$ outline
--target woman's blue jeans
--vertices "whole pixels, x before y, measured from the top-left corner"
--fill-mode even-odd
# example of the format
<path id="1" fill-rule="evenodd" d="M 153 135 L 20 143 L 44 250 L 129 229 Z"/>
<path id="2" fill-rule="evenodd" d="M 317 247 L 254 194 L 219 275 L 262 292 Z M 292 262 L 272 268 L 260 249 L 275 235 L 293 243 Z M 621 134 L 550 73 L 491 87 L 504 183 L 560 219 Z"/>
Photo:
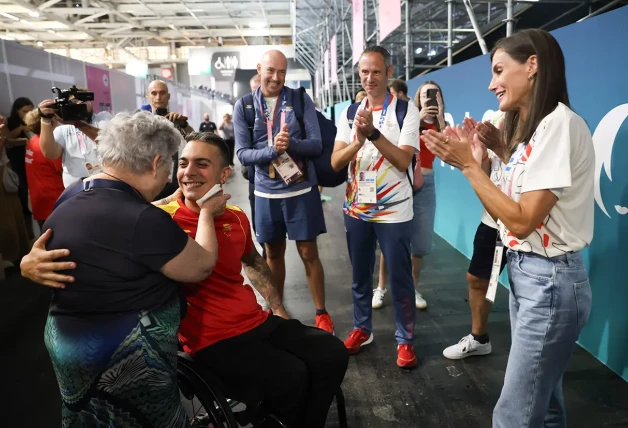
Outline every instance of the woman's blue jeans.
<path id="1" fill-rule="evenodd" d="M 589 280 L 580 252 L 570 253 L 551 259 L 528 253 L 508 251 L 508 268 L 510 283 L 510 310 L 512 341 L 503 389 L 493 414 L 493 428 L 567 428 L 562 386 L 563 374 L 581 331 L 589 318 L 592 297 Z"/>

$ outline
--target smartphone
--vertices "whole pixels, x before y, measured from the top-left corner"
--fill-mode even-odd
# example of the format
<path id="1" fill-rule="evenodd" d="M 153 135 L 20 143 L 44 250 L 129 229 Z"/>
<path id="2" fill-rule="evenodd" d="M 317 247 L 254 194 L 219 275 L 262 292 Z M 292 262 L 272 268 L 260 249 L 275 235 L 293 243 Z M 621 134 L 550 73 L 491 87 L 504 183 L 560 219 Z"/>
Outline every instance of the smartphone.
<path id="1" fill-rule="evenodd" d="M 166 108 L 159 108 L 155 109 L 155 114 L 159 116 L 166 116 L 168 113 L 168 109 Z"/>
<path id="2" fill-rule="evenodd" d="M 428 89 L 426 94 L 428 99 L 426 106 L 429 107 L 438 107 L 438 102 L 437 97 L 438 89 Z"/>

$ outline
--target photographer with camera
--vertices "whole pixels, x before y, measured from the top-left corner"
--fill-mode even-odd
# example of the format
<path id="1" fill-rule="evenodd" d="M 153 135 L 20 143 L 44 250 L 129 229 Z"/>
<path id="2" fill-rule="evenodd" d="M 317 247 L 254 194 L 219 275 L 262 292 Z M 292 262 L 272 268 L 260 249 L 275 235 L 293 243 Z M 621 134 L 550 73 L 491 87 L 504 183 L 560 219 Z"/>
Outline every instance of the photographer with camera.
<path id="1" fill-rule="evenodd" d="M 63 183 L 66 188 L 80 178 L 89 176 L 101 172 L 101 162 L 96 150 L 96 139 L 100 128 L 104 126 L 111 117 L 110 113 L 104 112 L 93 115 L 93 104 L 94 94 L 83 89 L 75 86 L 67 90 L 53 89 L 57 94 L 56 100 L 47 99 L 41 102 L 38 108 L 41 120 L 40 148 L 45 157 L 52 160 L 62 156 L 63 176 Z M 54 128 L 53 121 L 58 121 L 61 125 Z"/>

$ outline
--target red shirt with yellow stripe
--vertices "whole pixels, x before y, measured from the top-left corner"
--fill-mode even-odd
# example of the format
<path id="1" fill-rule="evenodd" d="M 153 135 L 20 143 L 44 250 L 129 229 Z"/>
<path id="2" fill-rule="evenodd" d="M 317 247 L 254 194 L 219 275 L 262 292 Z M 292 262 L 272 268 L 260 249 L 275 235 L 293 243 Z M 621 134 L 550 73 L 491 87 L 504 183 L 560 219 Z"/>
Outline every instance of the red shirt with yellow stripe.
<path id="1" fill-rule="evenodd" d="M 269 317 L 258 304 L 252 288 L 244 283 L 244 279 L 241 274 L 242 266 L 242 257 L 251 253 L 253 246 L 250 223 L 244 212 L 236 206 L 228 206 L 224 214 L 214 219 L 219 251 L 218 261 L 211 275 L 202 282 L 191 284 L 183 284 L 187 301 L 187 313 L 179 328 L 179 337 L 186 352 L 192 354 L 219 341 L 245 333 L 262 324 Z M 171 215 L 173 219 L 190 237 L 195 238 L 198 224 L 199 214 L 186 207 L 183 199 L 160 207 Z"/>

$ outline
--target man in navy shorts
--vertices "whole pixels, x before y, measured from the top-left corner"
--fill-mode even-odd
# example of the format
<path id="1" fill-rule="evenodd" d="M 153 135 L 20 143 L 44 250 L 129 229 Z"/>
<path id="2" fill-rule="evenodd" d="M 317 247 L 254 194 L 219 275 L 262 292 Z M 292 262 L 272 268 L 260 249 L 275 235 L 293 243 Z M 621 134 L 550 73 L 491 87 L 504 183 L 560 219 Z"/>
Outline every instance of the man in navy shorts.
<path id="1" fill-rule="evenodd" d="M 234 128 L 237 157 L 244 166 L 255 165 L 255 208 L 254 221 L 257 240 L 265 245 L 267 261 L 272 272 L 275 285 L 281 298 L 283 294 L 286 270 L 285 263 L 286 237 L 295 241 L 300 256 L 304 264 L 308 282 L 316 309 L 316 326 L 333 334 L 333 323 L 325 308 L 324 271 L 319 258 L 316 240 L 326 229 L 316 174 L 311 159 L 322 152 L 322 141 L 314 104 L 308 95 L 304 94 L 303 117 L 304 136 L 294 110 L 294 102 L 300 102 L 298 91 L 284 86 L 287 67 L 287 60 L 284 54 L 274 49 L 265 53 L 257 69 L 261 79 L 261 85 L 253 94 L 254 105 L 243 105 L 243 99 L 239 100 L 234 107 Z M 254 109 L 255 119 L 252 139 L 246 119 L 245 109 Z"/>
<path id="2" fill-rule="evenodd" d="M 467 275 L 467 280 L 469 288 L 469 302 L 472 318 L 471 334 L 463 337 L 458 343 L 448 347 L 442 352 L 445 357 L 451 359 L 461 359 L 471 356 L 487 355 L 491 353 L 492 349 L 487 331 L 488 317 L 492 308 L 491 303 L 485 299 L 491 275 L 493 260 L 498 234 L 498 225 L 485 209 L 482 215 L 481 222 L 475 234 L 473 253 Z M 491 164 L 489 177 L 497 186 L 501 185 L 503 163 L 499 158 L 489 151 L 489 157 Z M 500 273 L 506 265 L 506 250 L 502 254 Z"/>

